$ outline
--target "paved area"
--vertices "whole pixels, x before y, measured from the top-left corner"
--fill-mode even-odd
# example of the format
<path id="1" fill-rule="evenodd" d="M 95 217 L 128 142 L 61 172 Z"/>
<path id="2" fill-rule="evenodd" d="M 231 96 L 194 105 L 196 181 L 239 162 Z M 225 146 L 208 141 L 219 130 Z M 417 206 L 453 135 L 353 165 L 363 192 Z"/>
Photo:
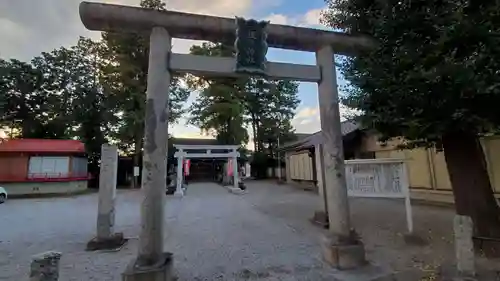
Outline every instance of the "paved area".
<path id="1" fill-rule="evenodd" d="M 323 230 L 308 223 L 318 200 L 316 194 L 287 186 L 257 181 L 248 183 L 248 194 L 236 195 L 215 184 L 191 184 L 185 197 L 181 199 L 168 196 L 166 203 L 166 249 L 174 253 L 175 268 L 181 280 L 338 280 L 338 274 L 323 264 L 320 255 L 319 240 Z M 125 190 L 118 192 L 116 217 L 117 223 L 116 231 L 124 232 L 126 236 L 132 238 L 120 252 L 84 252 L 85 244 L 94 236 L 97 211 L 97 194 L 67 198 L 11 200 L 0 206 L 0 280 L 27 280 L 31 255 L 50 250 L 57 250 L 63 252 L 60 280 L 91 280 L 108 281 L 121 280 L 120 274 L 136 254 L 140 221 L 139 206 L 141 199 L 140 191 Z M 407 244 L 403 238 L 406 226 L 403 202 L 388 200 L 351 199 L 351 205 L 353 222 L 365 242 L 370 260 L 376 264 L 399 270 L 415 267 L 431 267 L 454 257 L 451 230 L 453 212 L 447 209 L 418 206 L 414 207 L 416 234 L 428 242 L 424 244 Z"/>

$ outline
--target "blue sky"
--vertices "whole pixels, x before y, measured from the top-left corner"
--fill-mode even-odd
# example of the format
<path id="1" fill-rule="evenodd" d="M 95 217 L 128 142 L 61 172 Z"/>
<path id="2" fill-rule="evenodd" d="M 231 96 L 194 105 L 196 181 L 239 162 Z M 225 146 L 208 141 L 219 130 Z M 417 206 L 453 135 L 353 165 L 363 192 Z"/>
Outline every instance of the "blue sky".
<path id="1" fill-rule="evenodd" d="M 0 58 L 14 58 L 27 61 L 43 52 L 49 51 L 62 46 L 68 47 L 74 45 L 80 36 L 89 37 L 96 40 L 100 40 L 100 32 L 86 30 L 81 22 L 78 12 L 78 6 L 81 0 L 1 0 L 0 5 L 0 36 L 3 40 L 0 44 Z M 282 24 L 327 29 L 319 24 L 320 13 L 326 6 L 323 0 L 167 0 L 167 9 L 193 13 L 229 17 L 240 16 L 270 21 L 275 24 Z M 317 86 L 313 83 L 300 83 L 298 97 L 302 101 L 292 122 L 297 132 L 306 133 L 312 133 L 320 130 L 318 109 Z M 313 53 L 270 49 L 267 57 L 269 61 L 297 63 L 302 64 L 315 64 L 315 57 Z M 198 128 L 191 126 L 186 123 L 188 116 L 186 116 L 176 124 L 172 124 L 170 131 L 175 137 L 204 137 Z M 200 41 L 173 39 L 173 51 L 179 53 L 188 53 L 190 47 L 194 44 L 200 44 Z M 125 5 L 137 6 L 141 0 L 88 0 L 94 2 L 101 2 Z M 196 97 L 196 92 L 192 94 L 185 106 L 187 108 Z M 337 77 L 339 85 L 343 84 L 341 77 Z M 341 111 L 346 110 L 341 106 Z"/>
<path id="2" fill-rule="evenodd" d="M 293 25 L 323 29 L 329 29 L 319 24 L 320 12 L 326 7 L 323 0 L 311 0 L 307 1 L 289 0 L 269 0 L 263 5 L 256 5 L 244 16 L 260 19 L 270 20 L 271 23 Z M 304 133 L 314 133 L 320 129 L 317 86 L 315 83 L 299 83 L 299 89 L 298 96 L 301 102 L 297 110 L 297 114 L 292 122 L 297 132 Z M 302 64 L 315 64 L 315 57 L 314 53 L 308 52 L 303 52 L 271 48 L 268 53 L 267 57 L 268 61 L 295 63 Z M 172 126 L 172 132 L 175 136 L 190 137 L 209 137 L 207 136 L 201 136 L 198 129 L 186 124 L 182 119 L 179 124 Z M 337 70 L 339 86 L 345 84 Z M 253 0 L 255 4 L 265 0 Z M 190 98 L 190 101 L 194 99 L 195 95 Z"/>

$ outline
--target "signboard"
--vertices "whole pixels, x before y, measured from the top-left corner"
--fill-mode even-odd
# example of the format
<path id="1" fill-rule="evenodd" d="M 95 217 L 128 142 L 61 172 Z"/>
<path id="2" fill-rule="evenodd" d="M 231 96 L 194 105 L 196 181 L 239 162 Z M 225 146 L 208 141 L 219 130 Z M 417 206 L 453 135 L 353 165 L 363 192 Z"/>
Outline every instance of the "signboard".
<path id="1" fill-rule="evenodd" d="M 252 19 L 246 20 L 240 17 L 236 17 L 236 23 L 237 25 L 235 47 L 236 51 L 236 63 L 235 72 L 265 75 L 266 73 L 266 64 L 267 62 L 266 57 L 268 46 L 266 41 L 267 39 L 266 27 L 270 21 L 257 21 Z"/>
<path id="2" fill-rule="evenodd" d="M 405 167 L 403 162 L 378 163 L 374 161 L 365 161 L 361 163 L 361 159 L 353 163 L 346 161 L 346 177 L 349 196 L 362 197 L 372 197 L 395 198 L 405 198 L 408 193 L 408 187 L 404 185 L 402 178 Z"/>
<path id="3" fill-rule="evenodd" d="M 409 182 L 406 170 L 407 168 L 404 160 L 392 159 L 364 159 L 360 160 L 345 160 L 346 170 L 346 180 L 348 192 L 348 196 L 356 197 L 379 198 L 400 198 L 405 200 L 405 205 L 408 229 L 409 233 L 413 233 L 413 222 L 409 186 Z"/>
<path id="4" fill-rule="evenodd" d="M 138 177 L 140 174 L 140 170 L 138 166 L 134 166 L 133 171 L 133 173 L 134 177 Z"/>

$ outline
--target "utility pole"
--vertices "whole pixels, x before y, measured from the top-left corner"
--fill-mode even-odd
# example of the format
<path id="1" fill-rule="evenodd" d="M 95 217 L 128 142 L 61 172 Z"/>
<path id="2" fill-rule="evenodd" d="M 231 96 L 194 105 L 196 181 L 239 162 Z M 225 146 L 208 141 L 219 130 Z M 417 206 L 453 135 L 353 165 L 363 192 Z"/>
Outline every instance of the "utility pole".
<path id="1" fill-rule="evenodd" d="M 278 182 L 281 182 L 281 167 L 280 150 L 279 152 L 280 144 L 280 130 L 281 116 L 279 113 L 278 117 L 277 132 L 277 149 L 278 167 L 278 172 L 277 174 L 278 178 Z"/>
<path id="2" fill-rule="evenodd" d="M 280 147 L 280 140 L 279 135 L 278 133 L 277 142 L 278 150 L 277 150 L 278 166 L 278 181 L 281 182 L 281 163 L 279 147 Z"/>

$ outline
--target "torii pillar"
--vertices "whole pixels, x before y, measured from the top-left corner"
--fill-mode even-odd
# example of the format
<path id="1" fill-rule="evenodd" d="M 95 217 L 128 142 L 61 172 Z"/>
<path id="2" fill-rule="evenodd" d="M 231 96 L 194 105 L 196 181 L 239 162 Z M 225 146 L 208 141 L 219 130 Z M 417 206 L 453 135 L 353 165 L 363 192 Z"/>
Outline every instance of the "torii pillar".
<path id="1" fill-rule="evenodd" d="M 139 237 L 139 246 L 137 258 L 130 263 L 123 275 L 123 281 L 173 281 L 173 258 L 171 253 L 164 252 L 164 233 L 165 223 L 164 214 L 165 210 L 164 206 L 166 187 L 166 166 L 168 151 L 168 120 L 169 88 L 171 75 L 168 69 L 168 58 L 171 48 L 171 37 L 164 27 L 153 27 L 150 36 L 149 66 L 148 70 L 146 100 L 145 140 L 143 159 L 142 186 L 143 200 L 141 206 L 141 231 Z"/>
<path id="2" fill-rule="evenodd" d="M 318 96 L 320 111 L 321 128 L 324 141 L 322 150 L 323 158 L 320 163 L 324 172 L 321 179 L 323 180 L 324 190 L 327 203 L 327 207 L 329 231 L 323 242 L 324 258 L 331 264 L 339 269 L 349 269 L 356 268 L 366 263 L 364 246 L 353 229 L 351 228 L 345 170 L 343 146 L 340 117 L 338 89 L 337 85 L 334 54 L 333 50 L 331 46 L 323 46 L 316 53 L 316 59 L 317 63 L 322 69 L 322 79 L 318 84 Z"/>

